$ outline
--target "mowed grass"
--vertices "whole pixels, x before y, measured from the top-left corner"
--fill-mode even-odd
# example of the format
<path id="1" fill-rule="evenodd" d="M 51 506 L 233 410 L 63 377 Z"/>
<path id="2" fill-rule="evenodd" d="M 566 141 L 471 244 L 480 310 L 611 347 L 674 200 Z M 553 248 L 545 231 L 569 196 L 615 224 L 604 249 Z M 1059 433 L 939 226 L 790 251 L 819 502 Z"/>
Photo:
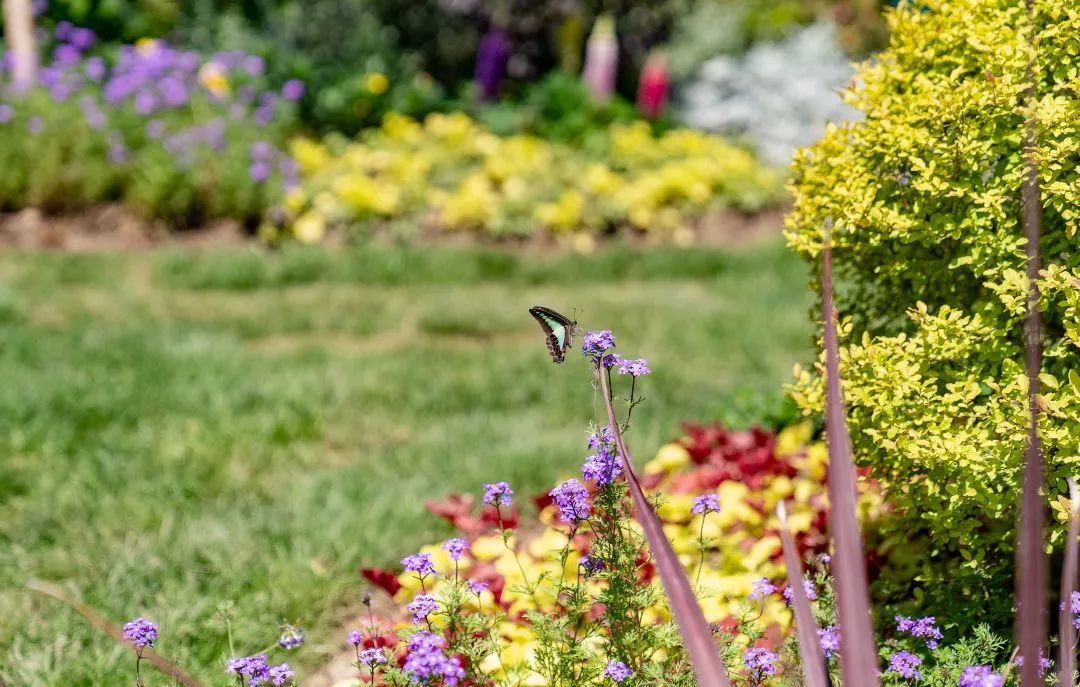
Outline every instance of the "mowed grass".
<path id="1" fill-rule="evenodd" d="M 132 657 L 65 607 L 24 590 L 29 579 L 53 580 L 118 622 L 143 614 L 161 624 L 160 650 L 209 684 L 220 684 L 228 644 L 224 626 L 214 619 L 219 603 L 233 602 L 235 651 L 250 654 L 273 641 L 279 621 L 294 621 L 309 631 L 309 643 L 290 660 L 302 675 L 343 645 L 339 630 L 364 588 L 357 566 L 388 566 L 449 531 L 421 502 L 456 492 L 479 492 L 481 482 L 507 480 L 524 500 L 578 469 L 585 455 L 584 431 L 594 412 L 589 376 L 576 350 L 561 367 L 551 364 L 539 329 L 525 311 L 536 303 L 579 314 L 583 327 L 614 329 L 622 354 L 648 357 L 653 370 L 628 438 L 640 464 L 679 432 L 679 421 L 754 417 L 777 403 L 793 364 L 812 356 L 805 268 L 777 241 L 731 251 L 610 248 L 592 256 L 524 254 L 477 248 L 362 248 L 345 251 L 236 249 L 204 254 L 175 251 L 121 255 L 7 254 L 0 256 L 0 674 L 10 685 L 73 687 L 130 684 Z"/>

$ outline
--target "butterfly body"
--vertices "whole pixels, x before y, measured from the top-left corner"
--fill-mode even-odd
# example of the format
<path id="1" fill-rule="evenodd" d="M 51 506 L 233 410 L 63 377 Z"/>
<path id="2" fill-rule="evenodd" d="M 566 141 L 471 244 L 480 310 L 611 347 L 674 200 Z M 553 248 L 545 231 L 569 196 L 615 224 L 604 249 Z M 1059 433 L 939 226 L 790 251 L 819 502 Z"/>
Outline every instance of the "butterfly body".
<path id="1" fill-rule="evenodd" d="M 554 310 L 543 306 L 535 306 L 529 309 L 529 313 L 537 320 L 546 335 L 546 342 L 553 362 L 560 363 L 564 361 L 566 352 L 572 344 L 573 336 L 577 328 L 577 322 L 568 318 Z"/>

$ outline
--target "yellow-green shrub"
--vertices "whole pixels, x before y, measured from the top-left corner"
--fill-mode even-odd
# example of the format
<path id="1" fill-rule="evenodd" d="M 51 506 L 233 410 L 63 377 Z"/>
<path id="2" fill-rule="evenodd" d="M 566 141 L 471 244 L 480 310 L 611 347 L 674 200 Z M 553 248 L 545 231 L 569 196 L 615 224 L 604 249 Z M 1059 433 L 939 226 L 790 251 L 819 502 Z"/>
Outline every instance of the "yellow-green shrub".
<path id="1" fill-rule="evenodd" d="M 789 243 L 814 264 L 818 263 L 826 218 L 834 219 L 835 260 L 845 285 L 838 307 L 848 317 L 842 367 L 858 462 L 884 482 L 900 517 L 883 535 L 898 547 L 879 592 L 929 597 L 936 615 L 980 605 L 1008 611 L 1005 578 L 1009 576 L 1018 475 L 1026 416 L 1021 342 L 1025 287 L 1021 210 L 1023 103 L 1029 59 L 1034 56 L 1038 158 L 1042 190 L 1046 359 L 1044 436 L 1051 498 L 1065 489 L 1064 476 L 1080 472 L 1080 340 L 1075 309 L 1080 302 L 1080 253 L 1075 249 L 1080 203 L 1080 10 L 1072 0 L 1035 0 L 1030 18 L 1022 0 L 934 0 L 891 13 L 891 46 L 876 59 L 863 64 L 847 99 L 867 115 L 863 121 L 830 128 L 820 143 L 796 155 L 794 184 L 795 209 L 789 218 Z M 800 372 L 794 396 L 808 413 L 822 410 L 820 374 Z"/>
<path id="2" fill-rule="evenodd" d="M 655 137 L 646 123 L 614 124 L 578 148 L 526 135 L 496 136 L 462 113 L 429 115 L 422 123 L 399 115 L 387 115 L 381 128 L 368 131 L 356 142 L 296 140 L 292 149 L 305 177 L 303 187 L 285 199 L 295 235 L 302 240 L 317 240 L 330 224 L 352 229 L 371 221 L 404 220 L 448 230 L 481 230 L 497 235 L 522 235 L 541 229 L 557 232 L 598 231 L 630 224 L 642 229 L 674 230 L 688 225 L 708 211 L 722 206 L 752 211 L 778 202 L 782 196 L 782 173 L 760 165 L 750 153 L 710 134 L 676 129 Z"/>

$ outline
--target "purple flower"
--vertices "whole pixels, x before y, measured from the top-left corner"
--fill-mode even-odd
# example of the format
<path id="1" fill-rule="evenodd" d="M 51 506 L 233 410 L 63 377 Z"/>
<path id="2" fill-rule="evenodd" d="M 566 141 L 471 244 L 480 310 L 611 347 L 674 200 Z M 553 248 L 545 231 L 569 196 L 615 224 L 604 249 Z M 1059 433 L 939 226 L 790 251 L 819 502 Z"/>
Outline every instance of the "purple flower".
<path id="1" fill-rule="evenodd" d="M 819 628 L 817 631 L 820 645 L 827 661 L 829 659 L 840 650 L 840 640 L 839 629 L 836 625 L 832 625 L 826 628 Z"/>
<path id="2" fill-rule="evenodd" d="M 1040 676 L 1050 667 L 1051 663 L 1045 654 L 1044 649 L 1040 648 L 1039 656 L 1040 670 Z M 1013 663 L 1018 667 L 1022 667 L 1024 663 L 1024 656 L 1017 656 Z"/>
<path id="3" fill-rule="evenodd" d="M 1003 683 L 1003 677 L 993 672 L 989 666 L 983 665 L 978 666 L 970 666 L 965 668 L 958 682 L 958 687 L 1002 687 Z"/>
<path id="4" fill-rule="evenodd" d="M 590 555 L 584 555 L 579 561 L 579 566 L 585 571 L 586 575 L 600 571 L 604 568 L 604 562 Z"/>
<path id="5" fill-rule="evenodd" d="M 504 75 L 511 52 L 510 43 L 502 28 L 494 25 L 482 38 L 477 49 L 477 58 L 475 68 L 475 80 L 480 89 L 481 99 L 486 101 L 494 99 L 498 93 L 499 85 Z"/>
<path id="6" fill-rule="evenodd" d="M 265 66 L 265 62 L 261 57 L 255 56 L 247 56 L 243 62 L 243 68 L 246 73 L 251 76 L 258 76 L 263 73 Z"/>
<path id="7" fill-rule="evenodd" d="M 274 150 L 274 146 L 270 143 L 266 141 L 256 141 L 249 146 L 249 155 L 252 160 L 257 161 L 264 161 L 268 160 L 273 156 Z"/>
<path id="8" fill-rule="evenodd" d="M 53 56 L 54 64 L 58 64 L 62 66 L 70 66 L 78 63 L 81 59 L 81 52 L 76 46 L 68 44 L 59 44 L 55 50 Z"/>
<path id="9" fill-rule="evenodd" d="M 473 580 L 468 583 L 468 588 L 470 592 L 478 595 L 485 591 L 487 591 L 489 587 L 488 583 L 481 581 Z"/>
<path id="10" fill-rule="evenodd" d="M 889 660 L 890 664 L 889 668 L 887 672 L 895 672 L 908 679 L 921 679 L 921 673 L 916 668 L 923 663 L 922 659 L 906 650 L 903 650 L 891 656 Z"/>
<path id="11" fill-rule="evenodd" d="M 763 577 L 756 580 L 752 584 L 752 588 L 749 594 L 749 599 L 754 599 L 763 598 L 773 593 L 777 590 L 776 586 L 772 584 L 768 578 Z"/>
<path id="12" fill-rule="evenodd" d="M 249 685 L 255 685 L 261 682 L 266 681 L 275 686 L 285 685 L 287 681 L 291 679 L 294 675 L 287 663 L 283 663 L 268 669 L 266 678 L 257 682 L 254 679 L 249 682 Z"/>
<path id="13" fill-rule="evenodd" d="M 808 600 L 816 600 L 817 596 L 815 587 L 812 580 L 804 578 L 803 581 L 804 590 Z M 793 593 L 790 586 L 784 589 L 783 595 L 789 606 L 792 602 Z"/>
<path id="14" fill-rule="evenodd" d="M 383 650 L 376 648 L 371 648 L 363 650 L 359 654 L 359 662 L 364 665 L 368 666 L 370 668 L 376 665 L 385 664 L 387 663 L 387 659 Z"/>
<path id="15" fill-rule="evenodd" d="M 57 39 L 61 41 L 65 41 L 69 39 L 74 26 L 71 22 L 65 20 L 57 23 L 54 33 Z"/>
<path id="16" fill-rule="evenodd" d="M 156 119 L 152 119 L 147 124 L 145 129 L 147 137 L 155 140 L 161 138 L 165 131 L 165 124 L 163 121 Z"/>
<path id="17" fill-rule="evenodd" d="M 617 370 L 618 374 L 626 375 L 627 374 L 636 377 L 647 375 L 651 373 L 651 369 L 647 365 L 647 360 L 643 358 L 639 359 L 623 359 L 619 360 Z"/>
<path id="18" fill-rule="evenodd" d="M 430 554 L 424 553 L 418 553 L 407 556 L 400 561 L 407 572 L 413 572 L 422 578 L 430 574 L 435 574 L 435 568 Z"/>
<path id="19" fill-rule="evenodd" d="M 6 104 L 0 104 L 0 123 L 6 123 L 10 122 L 14 115 L 14 109 L 10 105 Z"/>
<path id="20" fill-rule="evenodd" d="M 614 450 L 615 442 L 614 432 L 607 425 L 600 430 L 598 434 L 594 433 L 588 435 L 587 442 L 590 449 L 606 448 L 608 450 Z"/>
<path id="21" fill-rule="evenodd" d="M 610 678 L 616 683 L 620 683 L 632 676 L 634 671 L 628 667 L 625 663 L 615 660 L 611 660 L 604 670 L 603 675 Z"/>
<path id="22" fill-rule="evenodd" d="M 85 50 L 91 47 L 96 41 L 96 35 L 92 29 L 81 27 L 76 27 L 71 29 L 67 39 L 73 47 L 79 50 Z"/>
<path id="23" fill-rule="evenodd" d="M 226 673 L 238 675 L 249 678 L 249 684 L 257 684 L 264 681 L 268 676 L 270 668 L 267 661 L 267 654 L 265 653 L 247 657 L 235 657 L 227 659 Z"/>
<path id="24" fill-rule="evenodd" d="M 777 671 L 776 663 L 779 661 L 779 655 L 764 648 L 759 647 L 749 649 L 744 656 L 744 665 L 749 671 L 751 680 L 759 681 L 765 676 L 775 675 Z"/>
<path id="25" fill-rule="evenodd" d="M 820 555 L 819 559 L 822 564 L 826 565 L 830 564 L 832 559 L 831 555 L 825 553 Z"/>
<path id="26" fill-rule="evenodd" d="M 587 489 L 576 479 L 570 479 L 553 488 L 549 493 L 559 510 L 562 521 L 576 525 L 589 518 L 591 511 L 591 506 L 588 499 L 589 495 Z"/>
<path id="27" fill-rule="evenodd" d="M 419 624 L 427 621 L 430 614 L 438 610 L 438 603 L 434 596 L 430 594 L 422 594 L 416 596 L 407 608 L 413 615 L 413 622 Z"/>
<path id="28" fill-rule="evenodd" d="M 582 466 L 582 474 L 585 479 L 594 481 L 599 486 L 605 486 L 614 482 L 622 473 L 621 463 L 614 453 L 603 447 L 598 453 L 587 457 L 586 461 Z"/>
<path id="29" fill-rule="evenodd" d="M 305 90 L 305 85 L 303 81 L 296 79 L 292 79 L 285 82 L 282 87 L 281 92 L 283 98 L 288 101 L 294 102 L 299 100 L 304 96 Z"/>
<path id="30" fill-rule="evenodd" d="M 721 510 L 717 494 L 706 494 L 694 498 L 691 513 L 704 515 L 711 512 L 719 512 Z"/>
<path id="31" fill-rule="evenodd" d="M 361 632 L 357 630 L 354 630 L 349 632 L 347 640 L 348 644 L 355 646 L 359 646 L 362 642 L 363 638 Z"/>
<path id="32" fill-rule="evenodd" d="M 85 72 L 88 78 L 95 82 L 99 82 L 104 77 L 106 70 L 106 66 L 104 60 L 99 57 L 95 56 L 87 59 L 84 66 Z"/>
<path id="33" fill-rule="evenodd" d="M 257 161 L 250 164 L 248 171 L 250 179 L 254 182 L 259 183 L 263 183 L 269 178 L 270 172 L 270 166 L 265 162 L 261 161 Z"/>
<path id="34" fill-rule="evenodd" d="M 153 647 L 158 636 L 158 626 L 142 617 L 140 617 L 127 623 L 123 627 L 123 639 L 140 649 L 148 646 Z"/>
<path id="35" fill-rule="evenodd" d="M 469 547 L 468 542 L 462 538 L 453 538 L 448 540 L 442 545 L 442 549 L 448 552 L 449 557 L 454 561 L 459 561 L 465 551 L 467 551 Z"/>
<path id="36" fill-rule="evenodd" d="M 128 160 L 129 156 L 129 150 L 121 143 L 115 143 L 110 145 L 107 153 L 107 157 L 110 163 L 115 164 L 122 164 Z"/>
<path id="37" fill-rule="evenodd" d="M 137 113 L 144 116 L 153 112 L 157 106 L 157 102 L 153 93 L 147 90 L 142 90 L 136 96 L 134 106 Z"/>
<path id="38" fill-rule="evenodd" d="M 935 627 L 935 617 L 931 616 L 917 619 L 912 619 L 897 615 L 895 619 L 897 623 L 897 630 L 908 634 L 913 637 L 926 638 L 926 646 L 931 649 L 938 647 L 938 640 L 942 639 L 942 634 L 939 629 Z"/>
<path id="39" fill-rule="evenodd" d="M 281 648 L 289 650 L 296 648 L 302 645 L 305 640 L 305 636 L 302 630 L 290 625 L 286 625 L 279 639 L 278 644 Z"/>
<path id="40" fill-rule="evenodd" d="M 1074 615 L 1073 624 L 1076 629 L 1080 629 L 1080 592 L 1075 591 L 1071 593 L 1070 606 L 1070 612 Z M 1062 611 L 1065 607 L 1065 603 L 1061 601 L 1059 607 Z"/>
<path id="41" fill-rule="evenodd" d="M 27 128 L 28 132 L 35 135 L 41 133 L 44 128 L 44 120 L 39 116 L 32 116 L 27 121 Z"/>
<path id="42" fill-rule="evenodd" d="M 271 106 L 260 106 L 255 111 L 252 116 L 255 123 L 261 126 L 266 126 L 270 124 L 274 116 L 274 108 Z"/>
<path id="43" fill-rule="evenodd" d="M 484 494 L 482 501 L 483 505 L 510 506 L 512 503 L 513 492 L 507 482 L 490 483 L 483 484 Z"/>
<path id="44" fill-rule="evenodd" d="M 447 657 L 443 650 L 445 643 L 444 638 L 428 631 L 423 631 L 416 634 L 409 640 L 406 651 L 406 659 L 402 669 L 411 678 L 414 683 L 425 682 L 441 677 L 444 685 L 456 686 L 465 673 L 457 656 Z"/>
<path id="45" fill-rule="evenodd" d="M 582 340 L 582 353 L 583 357 L 592 357 L 596 360 L 608 350 L 615 347 L 615 342 L 611 330 L 587 331 Z"/>

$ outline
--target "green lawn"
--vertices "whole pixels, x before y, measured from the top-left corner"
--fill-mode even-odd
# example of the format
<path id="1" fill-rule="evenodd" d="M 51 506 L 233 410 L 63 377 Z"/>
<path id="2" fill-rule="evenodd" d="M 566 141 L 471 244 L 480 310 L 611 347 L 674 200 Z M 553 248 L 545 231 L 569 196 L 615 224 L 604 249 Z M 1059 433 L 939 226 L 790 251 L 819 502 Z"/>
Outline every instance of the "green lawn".
<path id="1" fill-rule="evenodd" d="M 422 509 L 422 499 L 477 490 L 482 481 L 508 480 L 521 496 L 536 494 L 579 466 L 585 456 L 584 429 L 593 412 L 589 377 L 576 352 L 561 366 L 552 365 L 527 307 L 538 303 L 578 313 L 585 328 L 613 328 L 622 353 L 648 357 L 652 367 L 629 439 L 641 463 L 688 419 L 760 417 L 776 405 L 792 365 L 812 355 L 805 268 L 776 241 L 733 251 L 611 248 L 592 256 L 546 256 L 481 249 L 368 248 L 337 252 L 240 249 L 201 255 L 173 250 L 129 255 L 3 254 L 0 258 L 0 673 L 10 685 L 71 687 L 131 684 L 132 659 L 66 607 L 23 591 L 31 577 L 55 581 L 117 621 L 144 614 L 162 626 L 160 648 L 210 684 L 221 684 L 226 632 L 213 618 L 220 602 L 234 601 L 237 651 L 252 652 L 272 638 L 281 619 L 295 620 L 309 632 L 309 643 L 292 661 L 303 673 L 341 645 L 338 626 L 364 586 L 355 571 L 359 565 L 392 565 L 404 554 L 447 533 L 442 523 Z"/>

